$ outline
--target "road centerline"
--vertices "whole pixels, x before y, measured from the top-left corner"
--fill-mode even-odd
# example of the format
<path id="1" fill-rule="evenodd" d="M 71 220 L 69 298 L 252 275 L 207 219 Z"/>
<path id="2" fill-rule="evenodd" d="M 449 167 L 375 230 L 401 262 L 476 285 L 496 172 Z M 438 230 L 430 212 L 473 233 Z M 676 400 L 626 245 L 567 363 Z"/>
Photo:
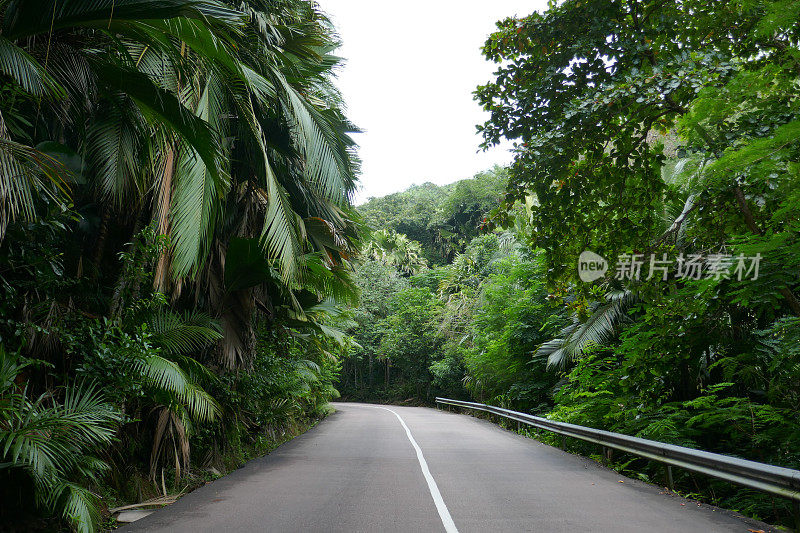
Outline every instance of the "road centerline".
<path id="1" fill-rule="evenodd" d="M 420 447 L 414 438 L 409 428 L 401 416 L 395 411 L 389 408 L 377 406 L 365 406 L 388 411 L 395 415 L 403 427 L 410 442 L 415 450 L 417 458 L 431 495 L 446 532 L 449 533 L 458 533 L 458 530 L 446 505 L 443 499 L 437 484 L 431 473 L 422 451 Z"/>

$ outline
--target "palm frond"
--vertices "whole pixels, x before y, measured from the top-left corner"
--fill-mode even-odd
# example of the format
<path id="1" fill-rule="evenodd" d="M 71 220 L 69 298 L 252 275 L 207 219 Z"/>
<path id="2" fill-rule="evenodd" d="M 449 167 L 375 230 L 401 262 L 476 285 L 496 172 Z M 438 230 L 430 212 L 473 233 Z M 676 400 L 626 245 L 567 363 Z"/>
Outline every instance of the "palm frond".
<path id="1" fill-rule="evenodd" d="M 187 312 L 182 315 L 166 310 L 160 310 L 147 317 L 148 326 L 153 333 L 153 342 L 167 353 L 173 355 L 184 354 L 200 350 L 221 339 L 220 326 L 207 314 L 200 312 Z"/>
<path id="2" fill-rule="evenodd" d="M 351 165 L 348 159 L 347 146 L 343 140 L 347 136 L 335 130 L 333 125 L 321 110 L 300 95 L 285 79 L 282 75 L 275 75 L 284 93 L 286 109 L 284 113 L 292 125 L 295 132 L 295 141 L 298 143 L 305 162 L 305 173 L 308 180 L 323 195 L 335 203 L 340 204 L 347 200 L 354 187 L 354 178 Z"/>
<path id="3" fill-rule="evenodd" d="M 68 191 L 65 180 L 70 176 L 70 171 L 60 162 L 36 149 L 10 140 L 2 114 L 0 114 L 0 240 L 2 240 L 8 223 L 19 218 L 29 220 L 34 219 L 35 199 L 40 196 L 48 198 L 58 204 L 66 201 Z"/>
<path id="4" fill-rule="evenodd" d="M 631 304 L 638 300 L 638 294 L 628 290 L 617 290 L 606 293 L 606 303 L 596 305 L 589 317 L 584 321 L 580 321 L 577 317 L 560 332 L 560 337 L 546 342 L 539 346 L 534 355 L 539 356 L 547 356 L 547 366 L 563 367 L 571 361 L 592 347 L 604 345 L 611 340 L 618 331 L 621 323 L 626 319 L 628 310 Z"/>
<path id="5" fill-rule="evenodd" d="M 276 176 L 268 155 L 263 128 L 255 115 L 252 103 L 247 95 L 236 93 L 233 98 L 237 111 L 247 126 L 251 141 L 257 148 L 263 174 L 257 178 L 263 187 L 256 189 L 255 194 L 260 203 L 265 206 L 264 220 L 260 237 L 260 243 L 267 257 L 278 262 L 280 274 L 285 283 L 295 279 L 299 268 L 298 259 L 302 254 L 298 225 L 299 217 L 293 210 L 286 191 Z"/>
<path id="6" fill-rule="evenodd" d="M 301 280 L 302 284 L 310 288 L 323 297 L 331 298 L 335 303 L 357 305 L 359 293 L 350 271 L 343 265 L 326 265 L 319 253 L 314 254 L 305 254 L 302 259 L 304 267 L 304 274 Z"/>
<path id="7" fill-rule="evenodd" d="M 0 73 L 4 74 L 16 81 L 22 89 L 31 94 L 38 97 L 49 96 L 59 97 L 64 95 L 64 91 L 38 62 L 28 53 L 0 35 Z"/>
<path id="8" fill-rule="evenodd" d="M 141 118 L 125 98 L 111 102 L 108 108 L 99 113 L 90 128 L 87 137 L 87 154 L 90 167 L 96 179 L 100 197 L 112 204 L 118 209 L 130 204 L 129 198 L 141 196 L 145 188 L 138 178 L 145 173 L 142 171 L 141 142 L 144 137 Z"/>
<path id="9" fill-rule="evenodd" d="M 176 277 L 181 277 L 197 270 L 207 254 L 215 226 L 221 210 L 221 198 L 228 191 L 229 181 L 225 173 L 218 173 L 208 167 L 206 163 L 193 147 L 187 145 L 180 152 L 174 178 L 174 192 L 171 208 L 171 233 L 173 249 L 172 269 Z M 212 75 L 208 80 L 197 105 L 196 113 L 198 117 L 212 125 L 215 129 L 219 129 L 223 112 L 221 86 L 218 79 Z"/>
<path id="10" fill-rule="evenodd" d="M 64 501 L 62 514 L 64 518 L 73 528 L 80 533 L 92 533 L 97 530 L 97 526 L 100 522 L 100 512 L 98 506 L 98 497 L 88 489 L 76 483 L 70 482 L 65 482 L 60 485 L 61 490 L 56 489 L 56 492 L 60 492 L 59 496 Z"/>
<path id="11" fill-rule="evenodd" d="M 17 38 L 72 27 L 95 27 L 99 25 L 107 26 L 113 21 L 134 21 L 150 19 L 167 19 L 181 16 L 203 18 L 211 21 L 238 22 L 242 20 L 243 13 L 214 0 L 12 0 L 9 4 L 3 26 L 3 33 L 11 38 Z"/>
<path id="12" fill-rule="evenodd" d="M 0 469 L 17 468 L 29 473 L 34 483 L 37 500 L 44 507 L 62 515 L 66 521 L 79 531 L 94 532 L 99 524 L 98 497 L 75 481 L 86 478 L 92 479 L 106 468 L 106 464 L 91 454 L 109 445 L 121 419 L 121 413 L 105 402 L 101 394 L 91 385 L 79 384 L 66 387 L 63 403 L 59 404 L 47 393 L 30 402 L 25 391 L 8 393 L 8 389 L 0 390 Z M 3 367 L 17 366 L 6 355 L 0 350 L 0 359 L 5 361 Z"/>
<path id="13" fill-rule="evenodd" d="M 293 210 L 285 189 L 279 182 L 265 155 L 266 177 L 267 190 L 261 189 L 257 190 L 266 205 L 266 212 L 264 218 L 264 225 L 260 239 L 263 247 L 268 256 L 278 261 L 282 278 L 287 282 L 296 278 L 299 269 L 298 258 L 303 254 L 298 233 L 298 216 Z"/>
<path id="14" fill-rule="evenodd" d="M 206 421 L 215 419 L 220 412 L 220 406 L 208 393 L 195 383 L 177 363 L 160 356 L 153 355 L 142 358 L 135 363 L 136 370 L 149 380 L 151 385 L 172 395 L 186 407 L 193 418 Z"/>
<path id="15" fill-rule="evenodd" d="M 174 131 L 197 152 L 215 179 L 219 179 L 219 160 L 221 148 L 217 134 L 208 123 L 188 110 L 174 94 L 158 86 L 146 75 L 129 67 L 96 61 L 93 69 L 105 86 L 128 95 L 136 104 L 144 116 Z"/>

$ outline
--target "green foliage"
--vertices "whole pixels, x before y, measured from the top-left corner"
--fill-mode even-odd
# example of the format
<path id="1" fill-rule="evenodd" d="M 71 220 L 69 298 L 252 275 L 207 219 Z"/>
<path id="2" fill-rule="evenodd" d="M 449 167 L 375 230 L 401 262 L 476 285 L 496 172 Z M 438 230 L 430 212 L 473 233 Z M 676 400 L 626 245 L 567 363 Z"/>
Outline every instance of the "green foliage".
<path id="1" fill-rule="evenodd" d="M 0 426 L 3 455 L 3 501 L 19 502 L 20 515 L 43 513 L 64 516 L 32 527 L 96 529 L 100 522 L 97 495 L 139 501 L 157 492 L 182 491 L 196 482 L 197 469 L 235 454 L 265 451 L 327 413 L 342 351 L 350 345 L 345 307 L 358 299 L 349 264 L 359 249 L 359 218 L 350 205 L 359 165 L 350 133 L 358 130 L 345 118 L 341 97 L 332 82 L 339 40 L 331 23 L 314 3 L 301 0 L 227 2 L 223 0 L 38 1 L 0 1 L 0 346 L 33 362 L 0 389 Z M 26 443 L 26 424 L 38 416 L 63 436 L 75 428 L 62 418 L 81 406 L 78 396 L 98 408 L 84 417 L 88 429 L 100 424 L 108 432 L 93 440 L 76 434 L 70 447 L 53 438 L 57 451 L 40 453 L 54 464 L 29 466 L 37 451 Z M 114 412 L 113 428 L 108 427 L 98 405 Z M 96 459 L 100 450 L 111 469 Z M 23 502 L 40 501 L 39 510 Z"/>
<path id="2" fill-rule="evenodd" d="M 637 1 L 566 2 L 525 18 L 503 20 L 484 46 L 485 57 L 501 63 L 496 80 L 477 89 L 476 98 L 493 117 L 482 128 L 486 144 L 494 144 L 503 136 L 519 143 L 508 198 L 498 214 L 498 222 L 507 223 L 504 213 L 526 194 L 536 193 L 533 234 L 536 244 L 546 251 L 552 279 L 575 280 L 573 264 L 581 250 L 590 249 L 612 259 L 625 249 L 649 250 L 661 231 L 656 214 L 680 193 L 660 179 L 664 158 L 676 154 L 664 150 L 664 131 L 678 129 L 683 150 L 700 157 L 690 189 L 701 193 L 693 208 L 714 228 L 702 227 L 705 235 L 714 235 L 720 225 L 741 233 L 744 223 L 741 206 L 727 203 L 738 186 L 749 200 L 760 203 L 768 173 L 785 167 L 797 147 L 792 134 L 796 105 L 796 57 L 789 44 L 798 31 L 796 22 L 773 16 L 779 4 Z M 776 184 L 790 177 L 778 171 L 773 178 Z M 771 34 L 752 31 L 758 27 L 770 27 Z M 727 40 L 716 36 L 729 34 L 731 26 L 737 29 Z M 689 26 L 680 22 L 689 19 L 697 22 Z"/>
<path id="3" fill-rule="evenodd" d="M 350 331 L 359 345 L 350 349 L 343 371 L 341 386 L 346 397 L 400 401 L 411 399 L 430 402 L 437 395 L 467 396 L 467 388 L 480 398 L 488 398 L 520 407 L 547 405 L 555 377 L 546 374 L 542 360 L 530 365 L 530 354 L 559 324 L 559 310 L 548 302 L 542 278 L 540 260 L 519 246 L 505 246 L 500 236 L 491 234 L 474 238 L 463 253 L 457 255 L 452 264 L 426 270 L 405 280 L 395 270 L 380 262 L 366 261 L 359 265 L 357 275 L 362 294 L 361 304 L 354 312 L 355 327 Z"/>
<path id="4" fill-rule="evenodd" d="M 410 240 L 404 235 L 388 230 L 380 230 L 371 234 L 370 239 L 362 251 L 363 257 L 395 266 L 402 273 L 406 275 L 416 274 L 427 268 L 427 261 L 422 255 L 421 245 L 417 242 Z"/>
<path id="5" fill-rule="evenodd" d="M 16 380 L 27 365 L 16 356 L 10 355 L 0 345 L 0 458 L 0 479 L 4 480 L 5 493 L 19 470 L 29 477 L 33 484 L 37 504 L 44 512 L 59 515 L 76 530 L 83 532 L 95 531 L 99 516 L 98 497 L 85 487 L 86 481 L 95 481 L 109 466 L 97 457 L 111 443 L 122 414 L 104 399 L 95 386 L 84 383 L 68 385 L 56 395 L 46 393 L 34 398 L 30 396 L 27 389 L 16 384 Z M 12 501 L 12 494 L 3 494 L 4 501 Z"/>
<path id="6" fill-rule="evenodd" d="M 429 397 L 429 388 L 432 377 L 428 370 L 431 355 L 438 352 L 441 342 L 437 334 L 438 303 L 434 294 L 423 288 L 412 287 L 402 290 L 395 294 L 390 303 L 390 314 L 381 325 L 382 334 L 379 346 L 378 358 L 386 362 L 387 382 L 392 372 L 400 374 L 399 378 L 395 378 L 395 382 L 400 383 L 404 394 L 417 397 Z"/>
<path id="7" fill-rule="evenodd" d="M 420 243 L 425 257 L 431 264 L 439 265 L 451 262 L 457 253 L 462 252 L 473 237 L 477 236 L 485 217 L 495 206 L 502 195 L 508 179 L 507 170 L 501 167 L 496 167 L 489 171 L 479 173 L 474 177 L 443 186 L 438 186 L 431 183 L 411 187 L 405 191 L 370 200 L 357 208 L 368 226 L 375 230 L 394 231 Z"/>
<path id="8" fill-rule="evenodd" d="M 490 118 L 480 129 L 487 147 L 509 139 L 514 145 L 515 163 L 442 187 L 428 183 L 351 208 L 358 163 L 340 95 L 332 83 L 338 37 L 315 3 L 297 0 L 226 2 L 220 0 L 70 1 L 0 1 L 0 347 L 0 486 L 11 502 L 29 503 L 77 530 L 96 530 L 102 490 L 137 500 L 156 490 L 182 489 L 198 466 L 224 465 L 284 439 L 329 411 L 327 402 L 340 394 L 353 399 L 430 402 L 436 394 L 474 398 L 567 421 L 797 468 L 800 394 L 800 142 L 798 6 L 790 0 L 737 1 L 571 0 L 552 2 L 544 12 L 501 21 L 482 51 L 499 69 L 475 94 Z M 761 256 L 759 278 L 716 277 L 613 280 L 615 258 L 621 253 Z M 789 515 L 767 498 L 724 484 L 679 474 L 678 488 L 776 522 Z M 609 274 L 593 283 L 580 283 L 574 264 L 586 248 L 611 259 Z M 659 479 L 653 464 L 624 456 L 618 465 L 648 480 Z"/>
<path id="9" fill-rule="evenodd" d="M 542 268 L 541 259 L 526 260 L 513 256 L 500 260 L 495 272 L 487 278 L 482 293 L 482 302 L 469 323 L 473 346 L 466 351 L 464 359 L 469 379 L 468 388 L 475 396 L 491 403 L 542 413 L 551 403 L 551 390 L 558 376 L 547 371 L 544 358 L 531 356 L 538 346 L 553 336 L 560 321 L 559 312 L 547 299 Z"/>
<path id="10" fill-rule="evenodd" d="M 515 144 L 505 195 L 479 193 L 481 179 L 461 182 L 444 193 L 430 184 L 369 202 L 359 208 L 373 228 L 394 230 L 420 242 L 435 268 L 408 278 L 416 293 L 397 287 L 390 305 L 370 322 L 365 352 L 377 354 L 397 343 L 393 356 L 423 381 L 432 378 L 430 388 L 585 425 L 795 468 L 800 458 L 790 443 L 798 441 L 800 299 L 800 215 L 799 70 L 797 6 L 784 0 L 718 2 L 640 0 L 552 1 L 543 12 L 501 21 L 484 46 L 484 56 L 498 65 L 492 80 L 474 93 L 490 118 L 480 127 L 486 147 L 508 140 Z M 790 524 L 789 506 L 768 496 L 683 472 L 676 475 L 678 490 L 769 520 Z M 707 262 L 698 280 L 672 273 L 647 279 L 650 253 L 657 259 L 716 255 L 760 257 L 758 276 L 710 275 Z M 590 284 L 580 281 L 575 264 L 585 249 L 610 259 L 608 274 Z M 615 466 L 652 482 L 662 479 L 659 465 L 624 454 Z M 640 279 L 616 279 L 616 262 L 621 253 L 643 254 Z M 425 322 L 438 321 L 438 341 L 414 344 L 431 338 Z M 475 224 L 474 212 L 492 210 L 487 223 Z M 416 340 L 403 327 L 407 322 L 421 333 Z M 588 444 L 574 444 L 577 451 L 596 453 Z M 475 238 L 476 226 L 495 232 Z M 492 203 L 472 203 L 472 199 L 493 197 Z M 354 360 L 352 371 L 366 370 Z"/>
<path id="11" fill-rule="evenodd" d="M 310 350 L 308 345 L 294 336 L 264 329 L 260 332 L 256 355 L 253 362 L 253 371 L 244 373 L 230 371 L 223 373 L 212 387 L 213 394 L 219 401 L 225 414 L 216 424 L 202 427 L 193 438 L 195 447 L 213 464 L 221 460 L 227 450 L 240 451 L 244 443 L 265 438 L 278 443 L 288 434 L 292 434 L 297 425 L 308 419 L 326 415 L 328 402 L 340 395 L 333 384 L 340 370 L 339 362 L 326 350 Z M 327 350 L 336 351 L 331 345 Z"/>
<path id="12" fill-rule="evenodd" d="M 393 300 L 398 293 L 409 288 L 409 281 L 400 275 L 397 269 L 381 261 L 364 261 L 358 267 L 355 278 L 361 296 L 359 306 L 351 312 L 354 324 L 348 330 L 356 342 L 347 348 L 339 388 L 345 398 L 358 398 L 373 397 L 381 389 L 386 389 L 385 374 L 378 366 L 387 364 L 387 360 L 379 361 L 382 354 L 380 347 L 386 318 L 392 314 Z"/>

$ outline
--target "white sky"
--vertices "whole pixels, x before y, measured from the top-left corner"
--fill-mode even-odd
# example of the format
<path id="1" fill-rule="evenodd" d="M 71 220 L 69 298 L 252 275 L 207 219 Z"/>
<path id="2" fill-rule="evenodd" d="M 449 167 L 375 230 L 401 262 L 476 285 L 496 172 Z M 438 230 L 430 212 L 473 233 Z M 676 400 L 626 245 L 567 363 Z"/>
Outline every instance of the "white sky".
<path id="1" fill-rule="evenodd" d="M 478 152 L 481 139 L 474 126 L 484 122 L 486 115 L 471 95 L 477 86 L 490 80 L 497 66 L 483 59 L 480 48 L 499 20 L 512 15 L 522 16 L 546 8 L 547 0 L 408 0 L 404 2 L 387 2 L 379 0 L 318 0 L 320 7 L 330 15 L 344 43 L 337 53 L 347 60 L 338 73 L 338 84 L 348 107 L 348 117 L 365 132 L 355 136 L 362 161 L 361 189 L 355 198 L 358 204 L 373 196 L 383 196 L 427 181 L 444 184 L 469 177 L 496 164 L 506 164 L 512 160 L 507 146 L 495 148 L 487 152 Z"/>

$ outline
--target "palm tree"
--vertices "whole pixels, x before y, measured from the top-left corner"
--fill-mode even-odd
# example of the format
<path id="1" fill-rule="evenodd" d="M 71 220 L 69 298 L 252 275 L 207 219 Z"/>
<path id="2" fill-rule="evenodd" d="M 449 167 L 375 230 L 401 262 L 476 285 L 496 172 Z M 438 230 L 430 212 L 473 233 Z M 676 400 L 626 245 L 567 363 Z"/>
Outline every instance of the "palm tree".
<path id="1" fill-rule="evenodd" d="M 547 365 L 562 368 L 589 349 L 607 344 L 618 334 L 624 324 L 630 320 L 627 312 L 633 304 L 639 301 L 638 295 L 633 291 L 626 289 L 610 290 L 605 296 L 605 302 L 596 302 L 590 305 L 588 316 L 584 320 L 576 314 L 572 317 L 572 321 L 561 330 L 560 336 L 544 343 L 534 352 L 534 357 L 547 357 Z"/>
<path id="2" fill-rule="evenodd" d="M 338 59 L 330 53 L 337 43 L 329 22 L 310 3 L 297 1 L 224 3 L 219 1 L 162 0 L 30 1 L 5 0 L 0 41 L 0 71 L 12 79 L 11 89 L 18 98 L 7 109 L 0 105 L 0 116 L 21 120 L 34 114 L 39 128 L 27 147 L 12 139 L 0 144 L 0 162 L 6 182 L 0 189 L 0 228 L 19 214 L 34 215 L 37 190 L 63 200 L 68 189 L 95 197 L 100 223 L 96 230 L 94 264 L 102 258 L 112 212 L 130 222 L 148 217 L 159 234 L 167 234 L 169 245 L 156 267 L 156 288 L 177 296 L 196 279 L 203 280 L 190 288 L 205 294 L 211 312 L 225 320 L 226 298 L 212 297 L 212 277 L 220 278 L 230 237 L 256 238 L 264 255 L 275 263 L 279 284 L 301 283 L 304 274 L 300 258 L 310 251 L 322 252 L 330 266 L 340 265 L 353 254 L 357 231 L 348 209 L 355 182 L 356 161 L 348 132 L 355 131 L 341 112 L 341 99 L 329 80 Z M 60 163 L 66 154 L 79 160 L 77 173 Z M 242 359 L 242 351 L 225 349 L 227 365 Z M 237 323 L 247 322 L 253 303 L 245 304 Z M 40 13 L 52 13 L 52 24 L 41 24 Z M 31 179 L 16 179 L 26 171 Z"/>
<path id="3" fill-rule="evenodd" d="M 363 253 L 365 257 L 394 266 L 402 273 L 407 276 L 414 275 L 427 268 L 427 261 L 423 256 L 421 244 L 410 239 L 406 236 L 389 229 L 384 229 L 373 232 L 371 239 L 366 245 Z"/>
<path id="4" fill-rule="evenodd" d="M 31 399 L 26 388 L 17 386 L 15 381 L 26 365 L 0 347 L 0 475 L 6 475 L 14 471 L 21 471 L 31 478 L 35 487 L 36 503 L 46 511 L 58 514 L 79 532 L 94 532 L 99 520 L 98 497 L 84 485 L 88 481 L 93 481 L 109 466 L 97 457 L 104 448 L 111 444 L 115 430 L 121 419 L 121 413 L 105 401 L 94 385 L 74 384 L 63 388 L 60 402 L 50 392 Z"/>
<path id="5" fill-rule="evenodd" d="M 176 485 L 189 469 L 190 449 L 189 438 L 194 422 L 206 422 L 216 419 L 221 413 L 221 407 L 201 386 L 202 381 L 213 381 L 215 375 L 189 355 L 222 338 L 218 327 L 211 318 L 202 313 L 188 312 L 181 316 L 167 309 L 147 310 L 143 317 L 153 335 L 152 342 L 160 350 L 160 354 L 152 353 L 135 362 L 136 369 L 150 386 L 151 400 L 155 403 L 156 421 L 150 464 L 150 477 L 155 483 L 159 467 L 163 462 L 170 461 L 174 463 Z M 167 444 L 168 436 L 172 446 L 171 450 Z"/>
<path id="6" fill-rule="evenodd" d="M 257 322 L 288 330 L 308 344 L 309 353 L 326 353 L 327 342 L 343 341 L 341 306 L 358 298 L 349 274 L 359 246 L 359 222 L 350 205 L 359 166 L 350 134 L 357 129 L 344 117 L 342 101 L 331 80 L 338 40 L 328 19 L 309 1 L 291 0 L 0 0 L 0 246 L 8 224 L 47 219 L 55 212 L 68 212 L 75 220 L 62 227 L 66 253 L 78 248 L 76 261 L 66 264 L 64 278 L 92 281 L 93 296 L 68 295 L 60 308 L 82 320 L 85 307 L 94 315 L 106 314 L 113 327 L 141 327 L 147 330 L 139 356 L 131 358 L 132 373 L 147 392 L 140 406 L 154 423 L 150 476 L 174 461 L 176 479 L 188 468 L 188 437 L 193 425 L 219 419 L 223 408 L 206 391 L 215 378 L 211 368 L 247 368 L 253 356 Z M 49 397 L 29 401 L 27 392 L 16 392 L 3 417 L 50 408 Z M 47 307 L 63 296 L 43 291 L 25 294 L 25 299 Z M 150 285 L 165 305 L 142 311 Z M 97 517 L 87 510 L 76 527 L 91 528 Z M 73 450 L 76 456 L 91 458 L 93 441 Z M 2 427 L 23 436 L 19 420 Z M 313 365 L 303 363 L 309 382 L 315 382 Z M 20 320 L 37 323 L 19 308 Z M 72 482 L 75 471 L 58 474 Z M 81 394 L 103 403 L 83 388 Z"/>
<path id="7" fill-rule="evenodd" d="M 4 87 L 12 96 L 0 110 L 6 128 L 0 128 L 3 139 L 0 162 L 5 169 L 2 201 L 5 205 L 2 222 L 6 223 L 20 213 L 32 216 L 37 193 L 54 192 L 24 184 L 21 175 L 33 175 L 37 169 L 59 183 L 77 183 L 89 176 L 91 187 L 102 200 L 118 207 L 137 201 L 149 184 L 145 164 L 152 123 L 158 122 L 161 128 L 193 148 L 205 162 L 216 169 L 219 154 L 210 125 L 187 110 L 176 93 L 161 85 L 144 71 L 143 57 L 134 55 L 137 49 L 158 50 L 165 56 L 178 57 L 179 46 L 170 46 L 169 38 L 179 39 L 182 31 L 190 30 L 181 24 L 169 25 L 168 20 L 202 21 L 209 27 L 229 27 L 243 15 L 217 2 L 118 0 L 75 1 L 35 0 L 31 1 L 3 0 L 0 4 L 0 70 L 5 76 Z M 86 176 L 71 176 L 68 168 L 53 164 L 66 157 L 85 153 Z M 9 124 L 32 123 L 33 130 L 13 135 Z M 160 23 L 141 19 L 144 15 L 166 19 Z M 161 30 L 167 32 L 168 37 L 157 34 Z"/>
<path id="8" fill-rule="evenodd" d="M 296 291 L 312 281 L 306 260 L 311 252 L 320 254 L 326 268 L 332 273 L 343 272 L 356 250 L 357 227 L 349 208 L 355 182 L 356 161 L 348 132 L 354 130 L 341 113 L 339 96 L 330 84 L 329 72 L 339 60 L 329 53 L 336 42 L 324 17 L 306 2 L 245 2 L 241 8 L 251 17 L 243 32 L 248 46 L 242 47 L 238 57 L 253 89 L 248 101 L 258 105 L 237 106 L 237 115 L 249 117 L 230 125 L 237 141 L 230 152 L 234 163 L 230 171 L 231 185 L 219 217 L 208 260 L 203 265 L 194 288 L 207 303 L 209 311 L 222 321 L 225 337 L 219 352 L 220 359 L 228 368 L 248 363 L 254 339 L 253 318 L 258 310 L 266 310 L 269 316 L 280 305 L 282 296 Z M 236 254 L 230 254 L 231 242 L 256 244 L 266 263 L 261 281 L 248 287 L 226 288 L 227 270 Z M 294 311 L 301 310 L 294 300 Z"/>

